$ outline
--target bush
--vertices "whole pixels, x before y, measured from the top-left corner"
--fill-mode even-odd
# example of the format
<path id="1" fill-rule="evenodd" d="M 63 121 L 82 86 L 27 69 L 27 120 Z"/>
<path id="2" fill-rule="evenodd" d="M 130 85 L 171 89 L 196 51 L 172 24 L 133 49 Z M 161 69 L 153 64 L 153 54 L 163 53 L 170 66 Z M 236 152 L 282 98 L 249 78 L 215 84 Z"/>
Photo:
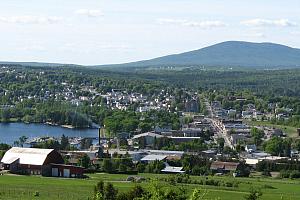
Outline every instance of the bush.
<path id="1" fill-rule="evenodd" d="M 262 176 L 265 176 L 270 177 L 271 175 L 271 174 L 269 170 L 265 170 L 262 172 Z"/>
<path id="2" fill-rule="evenodd" d="M 290 172 L 290 178 L 300 178 L 300 172 L 298 171 L 294 171 L 296 170 Z"/>
<path id="3" fill-rule="evenodd" d="M 37 191 L 35 191 L 33 195 L 35 197 L 39 197 L 40 195 L 41 194 Z"/>
<path id="4" fill-rule="evenodd" d="M 233 187 L 233 183 L 231 182 L 225 182 L 224 185 L 226 187 Z"/>
<path id="5" fill-rule="evenodd" d="M 281 170 L 280 173 L 280 177 L 283 178 L 289 178 L 290 176 L 290 172 L 285 170 Z"/>
<path id="6" fill-rule="evenodd" d="M 296 178 L 300 178 L 300 172 L 296 170 L 281 170 L 280 173 L 280 177 L 283 178 L 290 178 L 294 179 Z"/>

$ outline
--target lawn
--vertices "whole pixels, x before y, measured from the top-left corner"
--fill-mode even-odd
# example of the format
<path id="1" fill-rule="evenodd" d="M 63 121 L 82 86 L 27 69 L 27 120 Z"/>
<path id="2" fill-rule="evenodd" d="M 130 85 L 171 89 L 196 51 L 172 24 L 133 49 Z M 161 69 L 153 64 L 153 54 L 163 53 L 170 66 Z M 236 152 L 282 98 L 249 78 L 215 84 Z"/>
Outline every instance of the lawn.
<path id="1" fill-rule="evenodd" d="M 36 176 L 22 176 L 8 175 L 0 176 L 0 199 L 23 199 L 27 200 L 36 199 L 48 200 L 53 199 L 71 199 L 73 200 L 90 199 L 93 191 L 93 186 L 100 180 L 112 182 L 119 191 L 126 191 L 135 185 L 135 183 L 125 182 L 128 175 L 100 174 L 91 174 L 89 179 L 75 179 L 51 178 Z M 271 200 L 280 199 L 295 200 L 300 199 L 300 180 L 284 180 L 268 178 L 244 178 L 222 177 L 209 177 L 209 179 L 218 179 L 224 181 L 234 181 L 239 182 L 239 187 L 235 188 L 230 187 L 208 186 L 189 184 L 182 184 L 172 185 L 172 186 L 165 182 L 161 182 L 162 186 L 166 188 L 184 187 L 189 194 L 196 188 L 206 189 L 208 193 L 208 197 L 214 199 L 231 200 L 236 199 L 240 200 L 245 196 L 251 187 L 260 188 L 263 193 L 262 200 Z M 142 174 L 138 175 L 147 178 L 160 178 L 168 175 Z M 203 179 L 206 177 L 200 177 L 192 176 L 192 180 Z M 144 181 L 141 185 L 147 188 L 149 183 Z M 38 197 L 33 196 L 36 192 L 40 193 Z"/>

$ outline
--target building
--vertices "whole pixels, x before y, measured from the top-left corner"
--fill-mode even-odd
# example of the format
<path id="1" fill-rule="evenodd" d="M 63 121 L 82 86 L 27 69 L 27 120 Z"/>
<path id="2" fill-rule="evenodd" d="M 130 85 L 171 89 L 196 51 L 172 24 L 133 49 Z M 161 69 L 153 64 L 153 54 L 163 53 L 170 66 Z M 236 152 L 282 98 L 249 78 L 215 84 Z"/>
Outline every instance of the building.
<path id="1" fill-rule="evenodd" d="M 230 162 L 224 162 L 218 161 L 214 161 L 211 165 L 210 169 L 214 172 L 219 173 L 227 173 L 231 171 L 235 171 L 237 170 L 239 165 L 240 165 L 240 163 Z"/>
<path id="2" fill-rule="evenodd" d="M 250 145 L 246 145 L 245 147 L 245 151 L 248 153 L 251 153 L 256 151 L 257 149 L 256 145 L 254 144 Z"/>
<path id="3" fill-rule="evenodd" d="M 169 137 L 175 144 L 179 144 L 185 142 L 190 142 L 194 140 L 199 140 L 202 138 L 200 137 Z"/>
<path id="4" fill-rule="evenodd" d="M 185 112 L 192 112 L 196 113 L 199 112 L 199 100 L 197 99 L 193 99 L 188 101 L 185 103 Z"/>
<path id="5" fill-rule="evenodd" d="M 246 141 L 247 139 L 247 137 L 245 135 L 241 134 L 231 134 L 230 136 L 230 140 L 234 146 L 238 144 L 240 142 L 242 143 Z"/>
<path id="6" fill-rule="evenodd" d="M 64 177 L 82 177 L 83 173 L 83 168 L 69 165 L 64 165 L 64 161 L 62 157 L 58 152 L 53 149 L 24 148 L 14 147 L 7 151 L 1 161 L 5 169 L 17 174 L 26 174 L 47 176 Z"/>
<path id="7" fill-rule="evenodd" d="M 173 174 L 178 173 L 182 174 L 186 172 L 183 170 L 183 167 L 175 167 L 171 166 L 167 166 L 162 170 L 161 171 L 162 173 Z"/>
<path id="8" fill-rule="evenodd" d="M 158 160 L 156 161 L 166 161 L 164 160 L 168 157 L 164 155 L 147 155 L 141 159 L 142 162 L 146 162 L 146 163 L 154 161 Z"/>
<path id="9" fill-rule="evenodd" d="M 132 139 L 132 141 L 139 143 L 141 145 L 142 142 L 144 144 L 142 145 L 146 147 L 148 146 L 152 146 L 154 143 L 156 139 L 164 137 L 164 136 L 151 132 L 148 132 L 140 134 L 134 136 Z"/>

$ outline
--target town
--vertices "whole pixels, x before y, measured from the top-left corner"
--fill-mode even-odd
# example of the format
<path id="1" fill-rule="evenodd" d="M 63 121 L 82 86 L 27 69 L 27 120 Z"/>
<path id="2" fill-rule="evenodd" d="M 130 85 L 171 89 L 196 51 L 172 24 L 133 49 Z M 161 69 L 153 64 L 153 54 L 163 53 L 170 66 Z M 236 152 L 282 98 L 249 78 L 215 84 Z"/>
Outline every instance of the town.
<path id="1" fill-rule="evenodd" d="M 84 180 L 103 174 L 116 175 L 125 175 L 124 181 L 146 183 L 149 176 L 160 175 L 160 181 L 168 182 L 188 183 L 192 181 L 190 177 L 198 177 L 202 180 L 196 184 L 215 186 L 221 184 L 219 178 L 241 178 L 240 181 L 255 178 L 296 179 L 300 177 L 298 160 L 300 155 L 299 102 L 297 96 L 281 96 L 275 97 L 240 89 L 236 91 L 229 89 L 220 90 L 178 86 L 165 82 L 158 83 L 150 81 L 115 77 L 108 71 L 97 71 L 79 68 L 75 69 L 64 68 L 59 72 L 55 69 L 4 65 L 0 68 L 1 82 L 1 124 L 42 124 L 44 129 L 61 127 L 65 130 L 89 129 L 93 131 L 94 136 L 75 136 L 42 134 L 33 137 L 20 131 L 14 142 L 0 144 L 1 174 L 5 177 L 12 175 L 26 175 L 42 177 L 70 178 Z M 223 184 L 225 188 L 238 188 L 239 183 L 227 181 Z M 202 181 L 203 176 L 212 181 Z"/>
<path id="2" fill-rule="evenodd" d="M 1 48 L 0 59 L 0 200 L 213 200 L 300 200 L 300 0 L 275 1 L 247 0 L 242 1 L 230 0 L 215 1 L 203 0 L 154 0 L 150 1 L 130 0 L 47 0 L 39 1 L 1 0 L 0 5 Z"/>

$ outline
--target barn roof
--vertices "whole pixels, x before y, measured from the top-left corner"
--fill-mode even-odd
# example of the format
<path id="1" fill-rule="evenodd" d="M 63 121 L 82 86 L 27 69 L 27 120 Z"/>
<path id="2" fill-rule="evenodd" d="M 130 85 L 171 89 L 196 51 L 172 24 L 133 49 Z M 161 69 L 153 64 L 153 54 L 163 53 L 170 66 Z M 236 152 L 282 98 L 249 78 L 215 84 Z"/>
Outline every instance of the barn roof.
<path id="1" fill-rule="evenodd" d="M 221 169 L 231 171 L 236 170 L 239 164 L 239 163 L 230 162 L 226 162 L 214 161 L 211 165 L 210 169 L 215 170 Z"/>
<path id="2" fill-rule="evenodd" d="M 32 148 L 28 148 L 12 147 L 11 149 L 7 151 L 1 161 L 2 163 L 7 164 L 11 164 L 12 160 L 14 160 L 19 159 L 19 163 L 21 164 L 36 165 L 43 165 L 47 157 L 54 149 L 44 149 Z"/>

